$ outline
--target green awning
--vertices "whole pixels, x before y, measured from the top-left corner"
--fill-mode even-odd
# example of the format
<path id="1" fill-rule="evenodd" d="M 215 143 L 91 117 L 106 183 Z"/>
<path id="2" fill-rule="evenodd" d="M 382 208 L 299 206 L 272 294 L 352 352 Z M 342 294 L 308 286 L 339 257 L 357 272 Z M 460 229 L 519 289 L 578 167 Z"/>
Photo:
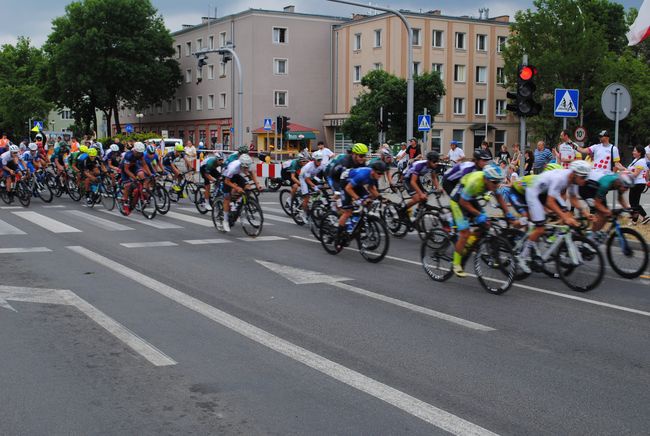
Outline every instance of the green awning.
<path id="1" fill-rule="evenodd" d="M 316 139 L 316 134 L 315 136 L 314 132 L 309 131 L 301 132 L 300 131 L 294 132 L 290 131 L 285 134 L 285 139 L 290 140 L 312 139 Z"/>

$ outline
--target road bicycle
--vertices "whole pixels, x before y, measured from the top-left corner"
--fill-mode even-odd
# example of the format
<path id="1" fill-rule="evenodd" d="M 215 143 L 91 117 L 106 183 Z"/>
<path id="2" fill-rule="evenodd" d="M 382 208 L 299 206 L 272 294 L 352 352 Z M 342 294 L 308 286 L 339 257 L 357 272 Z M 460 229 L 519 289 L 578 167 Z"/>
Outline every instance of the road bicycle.
<path id="1" fill-rule="evenodd" d="M 28 178 L 28 183 L 31 187 L 32 195 L 34 197 L 40 198 L 43 202 L 48 203 L 52 202 L 54 196 L 51 188 L 47 185 L 45 177 L 46 177 L 46 173 L 43 170 L 39 170 Z"/>
<path id="2" fill-rule="evenodd" d="M 391 202 L 385 205 L 382 212 L 382 217 L 386 223 L 391 235 L 397 238 L 401 238 L 411 231 L 416 230 L 421 240 L 425 240 L 430 232 L 436 228 L 441 227 L 449 221 L 450 217 L 450 212 L 448 207 L 443 207 L 440 201 L 441 193 L 434 193 L 438 204 L 437 206 L 428 204 L 426 200 L 413 207 L 417 208 L 410 218 L 408 214 L 403 208 L 409 198 L 402 197 L 400 203 Z"/>
<path id="3" fill-rule="evenodd" d="M 245 189 L 238 199 L 230 202 L 229 222 L 231 229 L 239 219 L 245 234 L 251 237 L 256 237 L 260 235 L 262 231 L 264 220 L 263 213 L 258 201 L 255 196 L 252 189 Z M 218 231 L 223 232 L 224 208 L 222 198 L 218 198 L 213 205 L 212 214 L 212 220 L 215 227 Z"/>
<path id="4" fill-rule="evenodd" d="M 181 182 L 177 184 L 177 179 L 172 175 L 170 175 L 164 180 L 163 185 L 168 194 L 170 201 L 175 203 L 184 198 L 189 198 L 194 199 L 198 187 L 193 181 L 189 180 L 188 175 L 193 175 L 193 171 L 183 172 Z"/>
<path id="5" fill-rule="evenodd" d="M 194 199 L 194 203 L 198 211 L 202 214 L 206 214 L 208 210 L 206 206 L 205 193 L 205 186 L 201 184 L 198 188 L 195 193 Z M 211 182 L 210 196 L 208 205 L 209 204 L 213 207 L 218 198 L 219 199 L 223 199 L 223 184 L 219 179 L 215 182 Z"/>
<path id="6" fill-rule="evenodd" d="M 90 191 L 87 197 L 87 205 L 91 208 L 100 203 L 108 210 L 113 210 L 116 203 L 116 194 L 109 176 L 105 173 L 101 173 L 95 182 L 90 184 Z"/>
<path id="7" fill-rule="evenodd" d="M 118 202 L 118 207 L 121 214 L 126 216 L 130 214 L 131 211 L 136 210 L 140 211 L 146 219 L 153 219 L 156 215 L 157 211 L 154 198 L 149 189 L 144 187 L 143 182 L 139 180 L 128 182 L 127 183 L 131 184 L 128 201 L 124 201 L 123 194 L 121 189 L 116 192 L 116 199 Z M 125 204 L 129 204 L 130 208 L 128 212 L 124 209 Z"/>

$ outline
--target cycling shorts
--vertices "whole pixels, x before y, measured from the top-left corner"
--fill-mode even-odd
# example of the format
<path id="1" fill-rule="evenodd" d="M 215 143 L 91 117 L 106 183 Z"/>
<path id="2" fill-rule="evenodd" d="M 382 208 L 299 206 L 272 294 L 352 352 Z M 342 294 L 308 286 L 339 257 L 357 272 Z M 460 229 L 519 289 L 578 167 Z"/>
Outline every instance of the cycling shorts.
<path id="1" fill-rule="evenodd" d="M 465 230 L 469 229 L 470 221 L 474 217 L 470 217 L 460 206 L 456 201 L 450 199 L 450 207 L 454 221 L 459 231 Z M 470 202 L 475 208 L 481 212 L 483 212 L 483 210 L 476 200 L 471 200 Z"/>
<path id="2" fill-rule="evenodd" d="M 344 192 L 342 202 L 342 209 L 353 209 L 353 200 L 351 196 L 346 192 Z M 369 195 L 368 191 L 362 186 L 358 186 L 353 188 L 358 197 L 362 198 Z"/>
<path id="3" fill-rule="evenodd" d="M 547 193 L 541 193 L 533 187 L 526 188 L 526 202 L 528 206 L 529 217 L 530 221 L 534 223 L 537 227 L 544 225 L 546 221 L 546 213 L 544 207 L 547 197 Z"/>
<path id="4" fill-rule="evenodd" d="M 242 176 L 238 174 L 237 174 L 230 178 L 230 181 L 238 186 L 243 189 L 246 185 L 246 179 Z M 231 190 L 232 192 L 232 187 L 226 183 L 224 183 L 223 186 L 224 197 L 226 198 L 230 198 Z"/>

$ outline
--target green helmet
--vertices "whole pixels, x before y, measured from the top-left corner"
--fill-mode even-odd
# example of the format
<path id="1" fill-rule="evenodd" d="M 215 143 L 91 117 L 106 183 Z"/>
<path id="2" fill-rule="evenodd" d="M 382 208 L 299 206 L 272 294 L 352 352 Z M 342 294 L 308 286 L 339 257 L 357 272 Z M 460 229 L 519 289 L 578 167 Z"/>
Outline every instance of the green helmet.
<path id="1" fill-rule="evenodd" d="M 239 148 L 238 146 L 238 153 L 241 154 L 247 154 L 248 152 L 248 147 L 244 146 L 240 146 Z"/>
<path id="2" fill-rule="evenodd" d="M 355 143 L 352 148 L 352 150 L 351 150 L 353 154 L 364 155 L 368 153 L 368 146 L 362 143 Z"/>

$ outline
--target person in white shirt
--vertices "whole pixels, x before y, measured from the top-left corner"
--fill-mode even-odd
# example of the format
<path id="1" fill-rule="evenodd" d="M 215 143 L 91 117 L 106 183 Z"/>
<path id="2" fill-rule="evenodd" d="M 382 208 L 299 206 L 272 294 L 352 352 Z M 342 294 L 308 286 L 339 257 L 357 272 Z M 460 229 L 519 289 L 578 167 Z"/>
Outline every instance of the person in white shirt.
<path id="1" fill-rule="evenodd" d="M 187 171 L 194 171 L 196 168 L 196 164 L 197 152 L 196 148 L 193 144 L 192 141 L 188 140 L 185 145 L 184 151 L 190 165 L 190 168 L 187 168 Z"/>
<path id="2" fill-rule="evenodd" d="M 406 167 L 408 163 L 407 145 L 404 141 L 400 145 L 400 151 L 396 154 L 395 159 L 396 159 L 398 168 L 403 171 Z"/>
<path id="3" fill-rule="evenodd" d="M 576 152 L 577 145 L 573 142 L 571 140 L 569 132 L 566 129 L 561 131 L 560 136 L 562 142 L 557 147 L 555 151 L 556 156 L 559 162 L 565 169 L 568 168 L 571 162 L 576 159 L 580 159 L 581 155 Z"/>
<path id="4" fill-rule="evenodd" d="M 625 169 L 620 162 L 620 157 L 618 148 L 609 142 L 609 133 L 606 129 L 599 133 L 600 143 L 585 148 L 581 147 L 577 147 L 578 152 L 583 153 L 592 154 L 592 169 L 588 179 L 596 182 L 603 176 L 615 172 L 614 169 L 624 171 Z"/>
<path id="5" fill-rule="evenodd" d="M 450 163 L 453 164 L 459 163 L 465 159 L 465 155 L 463 149 L 458 147 L 457 141 L 453 140 L 450 143 L 450 149 L 447 155 L 447 157 Z"/>
<path id="6" fill-rule="evenodd" d="M 634 211 L 632 215 L 632 225 L 636 225 L 639 221 L 641 225 L 650 222 L 650 218 L 640 203 L 641 196 L 646 188 L 646 178 L 648 170 L 648 160 L 645 156 L 645 149 L 641 146 L 635 146 L 632 153 L 633 155 L 633 161 L 629 164 L 627 168 L 635 179 L 634 181 L 634 185 L 629 192 L 629 198 L 630 206 Z"/>
<path id="7" fill-rule="evenodd" d="M 317 144 L 318 150 L 319 151 L 322 158 L 322 165 L 325 167 L 330 159 L 334 154 L 330 149 L 326 147 L 323 141 L 319 141 Z"/>

